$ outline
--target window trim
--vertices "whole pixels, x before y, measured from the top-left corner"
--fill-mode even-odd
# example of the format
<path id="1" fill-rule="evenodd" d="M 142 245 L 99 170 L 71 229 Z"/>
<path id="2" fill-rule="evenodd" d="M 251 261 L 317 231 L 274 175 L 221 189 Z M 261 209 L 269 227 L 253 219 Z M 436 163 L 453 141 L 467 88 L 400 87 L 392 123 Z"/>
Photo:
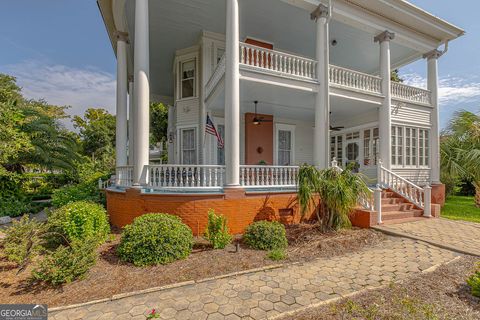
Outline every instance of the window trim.
<path id="1" fill-rule="evenodd" d="M 198 165 L 199 161 L 199 140 L 198 129 L 198 125 L 184 125 L 182 126 L 177 126 L 177 158 L 179 163 L 183 165 L 183 148 L 182 144 L 183 142 L 183 138 L 182 134 L 184 130 L 194 129 L 195 138 L 194 139 L 195 143 L 195 147 L 196 163 L 191 165 Z"/>
<path id="2" fill-rule="evenodd" d="M 295 165 L 295 133 L 296 125 L 288 124 L 276 123 L 275 126 L 274 147 L 274 164 L 283 166 L 283 164 L 279 164 L 279 160 L 278 151 L 279 151 L 278 146 L 279 131 L 290 131 L 291 133 L 291 166 Z"/>

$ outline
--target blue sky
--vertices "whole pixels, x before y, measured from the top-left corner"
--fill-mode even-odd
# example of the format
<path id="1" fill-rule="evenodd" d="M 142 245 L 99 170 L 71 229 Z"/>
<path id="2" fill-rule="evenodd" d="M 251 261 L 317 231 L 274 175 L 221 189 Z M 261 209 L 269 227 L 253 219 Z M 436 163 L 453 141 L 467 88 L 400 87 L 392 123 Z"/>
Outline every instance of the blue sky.
<path id="1" fill-rule="evenodd" d="M 26 96 L 33 98 L 43 98 L 53 104 L 72 106 L 70 113 L 81 114 L 87 107 L 103 107 L 113 112 L 115 99 L 115 59 L 95 0 L 0 0 L 0 72 L 15 75 Z M 468 33 L 463 37 L 451 43 L 449 52 L 439 61 L 440 81 L 441 121 L 444 126 L 455 110 L 463 108 L 474 111 L 480 111 L 480 25 L 478 19 L 480 1 L 476 0 L 445 1 L 431 0 L 412 0 L 411 2 L 465 29 Z M 425 85 L 426 61 L 419 61 L 400 70 L 407 83 L 421 86 Z"/>

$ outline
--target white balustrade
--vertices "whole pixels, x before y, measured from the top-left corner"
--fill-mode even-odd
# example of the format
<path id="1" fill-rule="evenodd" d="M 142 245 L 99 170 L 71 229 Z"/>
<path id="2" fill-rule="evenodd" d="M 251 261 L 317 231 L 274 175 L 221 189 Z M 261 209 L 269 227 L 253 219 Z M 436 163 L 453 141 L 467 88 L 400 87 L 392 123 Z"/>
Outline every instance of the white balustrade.
<path id="1" fill-rule="evenodd" d="M 381 94 L 381 78 L 376 76 L 371 75 L 348 69 L 340 67 L 334 65 L 330 65 L 329 72 L 329 76 L 330 84 L 351 88 L 358 90 Z"/>
<path id="2" fill-rule="evenodd" d="M 431 91 L 411 86 L 406 85 L 398 82 L 392 82 L 391 85 L 392 97 L 404 100 L 413 102 L 417 102 L 430 105 L 431 103 Z"/>
<path id="3" fill-rule="evenodd" d="M 212 75 L 209 80 L 205 86 L 205 94 L 207 98 L 210 96 L 213 91 L 224 75 L 225 74 L 226 62 L 225 54 L 224 54 L 219 62 L 216 67 Z"/>
<path id="4" fill-rule="evenodd" d="M 240 64 L 244 66 L 260 69 L 291 77 L 315 80 L 317 79 L 316 72 L 316 61 L 312 59 L 274 50 L 264 48 L 244 43 L 240 43 Z"/>
<path id="5" fill-rule="evenodd" d="M 430 216 L 431 212 L 430 211 L 431 201 L 430 196 L 430 192 L 425 193 L 425 189 L 431 188 L 428 185 L 424 188 L 420 187 L 395 173 L 383 167 L 381 161 L 379 161 L 378 168 L 378 180 L 380 185 L 384 188 L 390 189 L 396 193 L 402 196 L 420 208 L 424 210 L 424 216 Z"/>
<path id="6" fill-rule="evenodd" d="M 133 185 L 133 166 L 120 166 L 116 168 L 116 183 L 115 181 L 116 186 L 127 187 L 129 187 Z"/>
<path id="7" fill-rule="evenodd" d="M 280 166 L 240 165 L 240 181 L 242 186 L 247 187 L 296 187 L 297 185 L 299 166 Z"/>
<path id="8" fill-rule="evenodd" d="M 216 188 L 223 187 L 225 172 L 225 166 L 213 165 L 150 165 L 147 167 L 148 185 L 151 189 L 162 188 Z"/>

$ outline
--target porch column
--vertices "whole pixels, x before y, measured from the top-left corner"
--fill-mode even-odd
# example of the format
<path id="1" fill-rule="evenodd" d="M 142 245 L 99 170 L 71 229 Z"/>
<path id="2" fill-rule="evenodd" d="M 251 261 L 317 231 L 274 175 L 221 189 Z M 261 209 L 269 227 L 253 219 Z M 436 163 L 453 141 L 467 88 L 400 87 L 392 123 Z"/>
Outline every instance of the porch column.
<path id="1" fill-rule="evenodd" d="M 129 92 L 128 115 L 128 165 L 134 165 L 134 110 L 134 102 L 133 104 L 134 87 L 133 76 L 132 76 L 130 77 L 129 78 Z"/>
<path id="2" fill-rule="evenodd" d="M 127 52 L 128 34 L 121 32 L 116 32 L 117 48 L 117 70 L 116 93 L 116 167 L 127 165 Z"/>
<path id="3" fill-rule="evenodd" d="M 439 115 L 438 92 L 438 58 L 444 53 L 436 49 L 424 55 L 427 60 L 427 67 L 428 71 L 427 78 L 427 87 L 431 94 L 431 104 L 433 108 L 431 119 L 431 153 L 430 157 L 431 175 L 431 185 L 441 184 L 440 179 L 440 151 L 439 128 Z"/>
<path id="4" fill-rule="evenodd" d="M 383 166 L 388 169 L 391 169 L 391 103 L 391 77 L 390 54 L 390 40 L 394 40 L 395 34 L 388 31 L 385 31 L 375 37 L 374 41 L 380 43 L 380 75 L 382 79 L 382 94 L 384 95 L 384 99 L 382 105 L 379 109 L 379 114 L 378 121 L 379 125 L 380 147 L 380 158 L 383 162 Z"/>
<path id="5" fill-rule="evenodd" d="M 135 186 L 144 185 L 147 181 L 146 173 L 144 175 L 144 167 L 149 164 L 149 105 L 150 101 L 149 97 L 150 93 L 149 84 L 149 23 L 148 0 L 135 0 L 135 28 L 134 59 L 134 104 L 135 108 L 134 127 L 134 158 L 135 160 L 133 174 L 133 181 Z"/>
<path id="6" fill-rule="evenodd" d="M 228 187 L 236 187 L 240 185 L 240 117 L 239 88 L 239 21 L 238 0 L 226 0 L 226 60 L 225 83 L 225 150 L 226 178 L 225 185 Z"/>
<path id="7" fill-rule="evenodd" d="M 313 142 L 313 159 L 314 165 L 322 169 L 328 167 L 329 163 L 329 137 L 330 133 L 329 116 L 330 110 L 329 87 L 329 8 L 321 3 L 315 11 L 311 13 L 311 19 L 316 21 L 316 56 L 317 62 L 316 71 L 319 84 L 318 91 L 315 98 L 315 120 Z"/>

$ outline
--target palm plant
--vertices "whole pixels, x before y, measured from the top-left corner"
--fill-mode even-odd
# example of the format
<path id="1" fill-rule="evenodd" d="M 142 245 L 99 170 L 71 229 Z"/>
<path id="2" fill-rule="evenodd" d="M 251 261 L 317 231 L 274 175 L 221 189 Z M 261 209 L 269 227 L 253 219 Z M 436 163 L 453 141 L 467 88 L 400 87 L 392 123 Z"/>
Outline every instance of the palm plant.
<path id="1" fill-rule="evenodd" d="M 343 227 L 351 226 L 349 216 L 358 203 L 361 198 L 369 196 L 369 190 L 367 186 L 360 176 L 347 169 L 343 171 L 338 168 L 332 168 L 321 170 L 316 169 L 314 166 L 305 165 L 300 168 L 298 186 L 298 199 L 301 211 L 303 216 L 308 211 L 315 210 L 320 227 L 322 231 L 336 230 Z"/>
<path id="2" fill-rule="evenodd" d="M 475 205 L 480 208 L 480 114 L 476 114 L 468 111 L 463 110 L 456 112 L 447 129 L 442 135 L 440 153 L 441 151 L 441 169 L 444 176 L 455 178 L 464 178 L 471 179 L 475 188 Z"/>

